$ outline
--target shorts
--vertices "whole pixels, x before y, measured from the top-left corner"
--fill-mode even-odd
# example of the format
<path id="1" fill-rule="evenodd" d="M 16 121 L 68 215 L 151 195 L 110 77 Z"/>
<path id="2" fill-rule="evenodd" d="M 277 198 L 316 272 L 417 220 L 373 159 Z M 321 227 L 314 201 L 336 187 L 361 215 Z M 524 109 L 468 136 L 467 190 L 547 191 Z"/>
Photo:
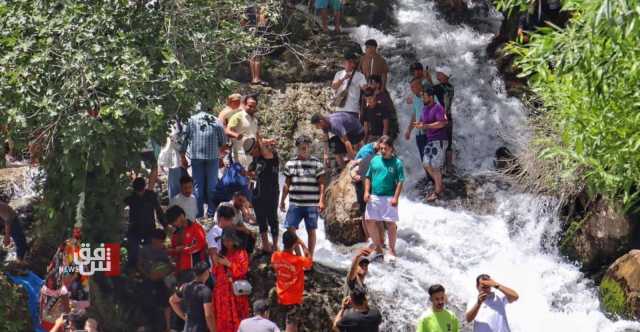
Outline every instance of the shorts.
<path id="1" fill-rule="evenodd" d="M 365 214 L 365 220 L 383 221 L 390 222 L 396 222 L 399 220 L 398 207 L 396 206 L 392 206 L 391 203 L 392 196 L 384 196 L 370 195 L 369 201 L 367 202 Z"/>
<path id="2" fill-rule="evenodd" d="M 285 228 L 294 228 L 298 229 L 300 223 L 304 218 L 306 230 L 313 230 L 317 229 L 318 213 L 319 208 L 316 206 L 297 206 L 292 204 L 290 205 L 286 214 L 285 221 Z"/>
<path id="3" fill-rule="evenodd" d="M 300 304 L 297 304 L 293 305 L 279 305 L 286 314 L 286 324 L 293 325 L 298 325 L 302 320 L 303 319 L 301 310 L 301 306 Z"/>
<path id="4" fill-rule="evenodd" d="M 337 135 L 329 139 L 329 144 L 331 151 L 335 154 L 346 154 L 347 152 L 346 147 Z M 364 132 L 353 135 L 348 135 L 347 137 L 349 141 L 353 146 L 361 142 L 364 138 Z"/>
<path id="5" fill-rule="evenodd" d="M 331 8 L 333 11 L 338 12 L 342 10 L 342 1 L 340 0 L 315 0 L 315 6 L 316 10 Z"/>
<path id="6" fill-rule="evenodd" d="M 143 151 L 145 152 L 141 152 L 141 158 L 145 165 L 145 167 L 152 169 L 156 167 L 157 167 L 157 159 L 154 152 L 152 151 Z"/>
<path id="7" fill-rule="evenodd" d="M 426 167 L 431 167 L 435 169 L 442 169 L 445 163 L 446 157 L 446 152 L 448 145 L 448 141 L 444 140 L 438 140 L 436 141 L 431 141 L 427 142 L 424 150 L 423 165 Z"/>

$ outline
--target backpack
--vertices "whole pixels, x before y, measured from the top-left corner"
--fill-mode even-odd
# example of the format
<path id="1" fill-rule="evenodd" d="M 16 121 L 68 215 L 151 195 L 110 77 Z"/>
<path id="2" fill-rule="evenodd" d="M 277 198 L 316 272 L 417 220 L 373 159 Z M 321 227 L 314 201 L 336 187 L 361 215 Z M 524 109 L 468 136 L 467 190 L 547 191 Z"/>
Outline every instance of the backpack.
<path id="1" fill-rule="evenodd" d="M 244 171 L 244 167 L 240 163 L 234 162 L 225 169 L 224 173 L 221 179 L 218 181 L 216 189 L 217 192 L 222 192 L 231 194 L 237 191 L 245 191 L 248 186 L 249 182 L 247 177 L 243 175 Z"/>

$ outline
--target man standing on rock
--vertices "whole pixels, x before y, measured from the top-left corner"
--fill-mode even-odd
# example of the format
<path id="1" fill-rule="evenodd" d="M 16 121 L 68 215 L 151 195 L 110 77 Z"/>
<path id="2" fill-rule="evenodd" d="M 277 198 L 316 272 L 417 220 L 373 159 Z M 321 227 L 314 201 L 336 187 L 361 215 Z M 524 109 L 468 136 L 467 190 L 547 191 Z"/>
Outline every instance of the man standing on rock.
<path id="1" fill-rule="evenodd" d="M 378 143 L 381 155 L 375 156 L 371 161 L 369 168 L 366 174 L 365 185 L 364 200 L 367 204 L 365 214 L 365 222 L 368 233 L 372 240 L 377 254 L 383 254 L 384 230 L 385 224 L 388 230 L 389 244 L 389 249 L 391 256 L 396 257 L 396 252 L 395 247 L 397 235 L 397 227 L 396 223 L 399 221 L 398 208 L 399 198 L 403 185 L 405 179 L 403 165 L 402 161 L 394 155 L 394 149 L 391 138 L 388 138 Z"/>
<path id="2" fill-rule="evenodd" d="M 349 160 L 353 160 L 364 138 L 364 129 L 357 117 L 351 115 L 346 112 L 338 112 L 325 116 L 318 114 L 314 114 L 311 119 L 311 123 L 318 129 L 322 130 L 325 136 L 324 155 L 325 166 L 329 164 L 329 150 L 332 150 L 335 156 L 337 165 L 339 169 L 343 168 Z"/>
<path id="3" fill-rule="evenodd" d="M 222 147 L 226 145 L 227 141 L 223 126 L 211 112 L 211 108 L 207 111 L 201 111 L 192 116 L 189 120 L 185 129 L 185 141 L 181 153 L 182 165 L 184 169 L 188 169 L 189 165 L 186 156 L 187 151 L 189 152 L 195 189 L 195 195 L 197 199 L 198 207 L 198 212 L 197 217 L 200 218 L 204 215 L 204 206 L 205 200 L 207 200 L 208 210 L 208 215 L 213 216 L 215 207 L 213 201 L 216 191 L 216 187 L 218 179 L 219 159 L 219 152 Z"/>
<path id="4" fill-rule="evenodd" d="M 427 202 L 433 202 L 437 200 L 444 191 L 442 168 L 444 167 L 446 156 L 445 152 L 448 146 L 446 126 L 448 122 L 443 107 L 435 101 L 433 89 L 427 87 L 423 92 L 424 109 L 420 121 L 414 124 L 414 128 L 426 130 L 427 141 L 424 152 L 423 165 L 425 169 L 434 181 L 434 191 L 426 198 Z"/>
<path id="5" fill-rule="evenodd" d="M 365 101 L 363 117 L 364 123 L 365 138 L 364 142 L 366 143 L 374 141 L 383 135 L 390 135 L 390 120 L 394 114 L 393 102 L 388 98 L 388 94 L 383 90 L 381 77 L 378 75 L 372 75 L 369 79 L 370 85 L 372 89 L 365 92 Z M 368 95 L 366 93 L 370 91 L 373 92 Z"/>
<path id="6" fill-rule="evenodd" d="M 359 117 L 360 113 L 360 97 L 361 91 L 367 87 L 367 81 L 363 73 L 357 70 L 357 56 L 352 52 L 346 52 L 344 56 L 343 66 L 344 70 L 337 72 L 332 82 L 331 87 L 335 94 L 334 105 L 336 108 L 336 112 L 347 112 L 356 116 Z"/>
<path id="7" fill-rule="evenodd" d="M 304 284 L 304 271 L 311 268 L 313 265 L 311 254 L 305 245 L 297 236 L 294 231 L 289 230 L 284 233 L 282 238 L 284 250 L 276 252 L 272 255 L 271 262 L 276 275 L 276 291 L 278 299 L 278 303 L 283 306 L 286 313 L 286 332 L 297 332 L 299 324 L 304 317 L 301 317 L 300 308 L 303 302 Z M 296 255 L 296 251 L 303 253 Z"/>
<path id="8" fill-rule="evenodd" d="M 446 68 L 439 68 L 436 73 L 436 77 L 439 83 L 432 88 L 437 98 L 439 104 L 444 108 L 448 123 L 447 128 L 447 136 L 448 144 L 446 152 L 446 159 L 445 161 L 446 171 L 449 175 L 453 173 L 453 152 L 452 148 L 453 128 L 452 105 L 454 94 L 454 87 L 449 82 L 450 69 Z"/>
<path id="9" fill-rule="evenodd" d="M 328 12 L 330 7 L 333 12 L 335 31 L 335 33 L 341 33 L 341 25 L 340 23 L 342 7 L 342 0 L 315 0 L 315 6 L 316 11 L 319 11 L 322 21 L 323 33 L 328 33 L 329 32 L 328 28 L 329 14 Z"/>
<path id="10" fill-rule="evenodd" d="M 518 300 L 519 296 L 515 291 L 491 279 L 489 275 L 485 274 L 481 274 L 476 279 L 476 287 L 479 293 L 477 297 L 468 302 L 467 309 L 465 317 L 467 322 L 474 322 L 474 332 L 510 332 L 510 328 L 508 322 L 506 314 L 506 304 L 514 302 Z M 498 289 L 502 294 L 494 293 L 492 289 Z"/>
<path id="11" fill-rule="evenodd" d="M 245 139 L 258 137 L 257 100 L 257 95 L 248 95 L 245 99 L 245 109 L 232 116 L 229 120 L 226 131 L 229 136 L 232 137 L 232 154 L 234 162 L 240 163 L 246 171 L 253 158 L 249 155 L 246 155 L 242 145 Z"/>
<path id="12" fill-rule="evenodd" d="M 445 309 L 445 305 L 447 304 L 447 298 L 444 287 L 438 283 L 429 287 L 428 291 L 432 305 L 431 310 L 426 313 L 418 322 L 416 332 L 459 332 L 459 322 L 455 315 L 449 310 Z"/>
<path id="13" fill-rule="evenodd" d="M 285 182 L 280 203 L 280 207 L 281 211 L 285 212 L 285 200 L 289 195 L 289 207 L 286 214 L 285 221 L 285 227 L 291 232 L 295 233 L 299 226 L 300 222 L 304 219 L 308 237 L 309 252 L 312 258 L 315 248 L 317 223 L 319 213 L 324 210 L 325 205 L 324 196 L 325 183 L 324 178 L 325 171 L 322 163 L 316 158 L 311 155 L 311 139 L 306 136 L 301 136 L 296 139 L 297 154 L 296 158 L 287 162 L 284 169 Z"/>
<path id="14" fill-rule="evenodd" d="M 379 75 L 382 79 L 382 89 L 386 90 L 387 79 L 388 79 L 389 68 L 385 60 L 381 55 L 377 53 L 377 49 L 378 45 L 376 40 L 370 39 L 365 42 L 365 54 L 360 58 L 359 69 L 368 80 L 373 75 Z"/>

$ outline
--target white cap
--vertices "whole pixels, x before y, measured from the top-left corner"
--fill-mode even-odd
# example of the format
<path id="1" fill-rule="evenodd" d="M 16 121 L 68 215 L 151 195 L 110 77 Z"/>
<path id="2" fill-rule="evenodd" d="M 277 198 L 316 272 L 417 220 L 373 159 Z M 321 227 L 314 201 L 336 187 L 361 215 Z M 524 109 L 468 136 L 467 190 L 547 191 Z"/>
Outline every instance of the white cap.
<path id="1" fill-rule="evenodd" d="M 451 75 L 451 69 L 447 66 L 438 66 L 435 71 L 443 74 L 448 77 L 452 76 Z"/>

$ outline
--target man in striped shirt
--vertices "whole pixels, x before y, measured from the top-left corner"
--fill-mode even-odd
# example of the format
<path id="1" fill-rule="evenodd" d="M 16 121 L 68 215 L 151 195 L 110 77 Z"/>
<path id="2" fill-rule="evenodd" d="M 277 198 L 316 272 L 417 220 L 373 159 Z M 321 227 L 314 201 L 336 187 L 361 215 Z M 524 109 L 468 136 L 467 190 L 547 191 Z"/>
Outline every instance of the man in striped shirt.
<path id="1" fill-rule="evenodd" d="M 222 127 L 210 108 L 206 111 L 201 111 L 190 117 L 187 124 L 184 129 L 184 143 L 181 149 L 182 166 L 186 169 L 189 167 L 186 157 L 187 151 L 191 160 L 192 174 L 195 190 L 195 195 L 197 200 L 198 210 L 197 218 L 204 216 L 204 209 L 205 197 L 208 201 L 208 215 L 213 216 L 216 207 L 212 203 L 215 193 L 218 177 L 219 160 L 218 162 L 220 149 L 227 144 L 227 138 Z"/>
<path id="2" fill-rule="evenodd" d="M 318 215 L 320 211 L 324 210 L 324 190 L 325 186 L 324 175 L 325 173 L 323 163 L 318 159 L 311 155 L 311 139 L 306 136 L 301 136 L 296 139 L 297 154 L 296 158 L 287 162 L 284 169 L 284 174 L 286 178 L 281 199 L 280 206 L 281 211 L 285 212 L 285 199 L 289 195 L 289 207 L 285 219 L 285 225 L 288 230 L 296 231 L 303 218 L 308 236 L 308 245 L 311 257 L 313 257 L 316 240 L 316 234 Z"/>

